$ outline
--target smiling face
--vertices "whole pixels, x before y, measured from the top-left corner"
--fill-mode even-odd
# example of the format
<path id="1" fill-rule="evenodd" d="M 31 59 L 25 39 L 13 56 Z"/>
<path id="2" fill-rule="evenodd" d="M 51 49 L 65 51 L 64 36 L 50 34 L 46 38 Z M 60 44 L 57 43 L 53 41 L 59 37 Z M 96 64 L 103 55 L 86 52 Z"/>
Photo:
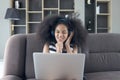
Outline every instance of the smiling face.
<path id="1" fill-rule="evenodd" d="M 62 24 L 58 24 L 56 27 L 55 32 L 55 38 L 57 42 L 62 42 L 62 43 L 67 39 L 68 35 L 68 30 L 66 25 Z"/>

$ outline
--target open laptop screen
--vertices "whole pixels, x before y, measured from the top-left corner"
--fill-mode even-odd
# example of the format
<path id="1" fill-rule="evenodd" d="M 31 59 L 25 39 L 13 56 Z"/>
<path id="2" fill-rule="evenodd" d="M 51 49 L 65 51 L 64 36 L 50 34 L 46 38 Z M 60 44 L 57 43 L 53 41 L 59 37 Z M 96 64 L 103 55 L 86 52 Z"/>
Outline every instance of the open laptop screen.
<path id="1" fill-rule="evenodd" d="M 37 52 L 34 52 L 33 55 L 34 64 L 35 74 L 36 79 L 48 80 L 61 79 L 71 79 L 82 80 L 83 78 L 84 66 L 85 58 L 85 54 L 45 54 Z"/>

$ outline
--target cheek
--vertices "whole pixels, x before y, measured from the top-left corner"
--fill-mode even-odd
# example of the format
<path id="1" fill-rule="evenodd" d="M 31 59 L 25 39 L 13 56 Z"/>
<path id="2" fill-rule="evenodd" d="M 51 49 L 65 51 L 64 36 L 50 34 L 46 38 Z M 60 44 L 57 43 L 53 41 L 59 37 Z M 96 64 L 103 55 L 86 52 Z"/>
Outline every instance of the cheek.
<path id="1" fill-rule="evenodd" d="M 60 34 L 56 33 L 54 34 L 55 36 L 56 41 L 57 40 L 59 36 L 58 35 Z"/>
<path id="2" fill-rule="evenodd" d="M 56 39 L 57 35 L 55 32 L 55 35 L 54 33 Z"/>
<path id="3" fill-rule="evenodd" d="M 68 34 L 66 34 L 65 37 L 66 40 L 68 38 Z"/>

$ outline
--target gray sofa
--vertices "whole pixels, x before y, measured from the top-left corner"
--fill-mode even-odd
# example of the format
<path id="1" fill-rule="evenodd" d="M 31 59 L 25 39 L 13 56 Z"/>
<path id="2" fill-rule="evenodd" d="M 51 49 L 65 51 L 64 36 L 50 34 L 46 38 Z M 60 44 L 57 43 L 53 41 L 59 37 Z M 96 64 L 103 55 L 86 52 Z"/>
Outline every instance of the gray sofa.
<path id="1" fill-rule="evenodd" d="M 120 34 L 114 33 L 102 33 L 98 34 L 90 34 L 88 37 L 87 44 L 89 51 L 88 49 L 89 53 L 89 57 L 86 62 L 85 75 L 87 79 L 88 80 L 120 80 L 120 62 L 119 64 L 120 60 Z"/>
<path id="2" fill-rule="evenodd" d="M 120 80 L 120 62 L 119 64 L 120 58 L 120 34 L 110 33 L 102 33 L 98 34 L 89 34 L 87 39 L 87 43 L 81 46 L 82 48 L 82 53 L 83 51 L 86 55 L 85 70 L 85 76 L 86 80 Z M 4 75 L 2 79 L 0 80 L 35 80 L 35 77 L 33 63 L 33 57 L 32 59 L 33 52 L 38 51 L 42 51 L 44 41 L 41 41 L 36 38 L 35 34 L 30 34 L 26 35 L 22 34 L 18 34 L 11 37 L 10 38 L 7 42 L 5 50 L 4 59 L 5 63 Z"/>

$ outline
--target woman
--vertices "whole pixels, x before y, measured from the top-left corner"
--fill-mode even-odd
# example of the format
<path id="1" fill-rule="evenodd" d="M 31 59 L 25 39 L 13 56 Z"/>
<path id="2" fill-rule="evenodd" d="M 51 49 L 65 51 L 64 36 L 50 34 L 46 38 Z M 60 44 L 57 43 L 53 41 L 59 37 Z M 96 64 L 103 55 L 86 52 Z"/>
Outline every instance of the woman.
<path id="1" fill-rule="evenodd" d="M 37 32 L 37 36 L 44 41 L 45 41 L 45 43 L 43 49 L 43 53 L 66 53 L 73 54 L 78 53 L 78 51 L 82 44 L 85 43 L 87 32 L 82 25 L 80 19 L 78 19 L 75 17 L 66 17 L 58 15 L 52 15 L 54 16 L 49 16 L 44 19 L 41 23 L 39 27 Z"/>

